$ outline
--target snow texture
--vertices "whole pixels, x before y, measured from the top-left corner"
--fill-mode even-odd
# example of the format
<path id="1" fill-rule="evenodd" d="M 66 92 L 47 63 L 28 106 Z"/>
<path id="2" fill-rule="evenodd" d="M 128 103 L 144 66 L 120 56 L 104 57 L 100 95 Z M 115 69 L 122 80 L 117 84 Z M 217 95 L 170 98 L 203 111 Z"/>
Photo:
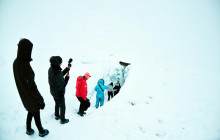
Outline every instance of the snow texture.
<path id="1" fill-rule="evenodd" d="M 220 38 L 220 21 L 219 17 L 220 2 L 213 0 L 176 1 L 172 0 L 165 1 L 121 0 L 103 1 L 99 0 L 87 1 L 64 0 L 60 1 L 53 0 L 25 1 L 16 0 L 12 1 L 0 0 L 0 62 L 1 66 L 0 99 L 0 140 L 10 140 L 14 139 L 31 140 L 40 139 L 34 121 L 32 121 L 32 127 L 35 131 L 35 135 L 29 136 L 25 134 L 27 112 L 24 108 L 15 85 L 12 66 L 17 54 L 17 44 L 21 38 L 29 38 L 33 43 L 32 60 L 31 65 L 35 73 L 35 78 L 38 88 L 46 103 L 45 109 L 40 112 L 43 127 L 51 132 L 44 139 L 49 140 L 178 140 L 220 140 L 220 93 Z M 63 58 L 62 68 L 66 68 L 69 57 L 74 59 L 70 73 L 70 80 L 66 88 L 66 118 L 70 119 L 70 123 L 62 125 L 54 119 L 54 101 L 49 90 L 48 78 L 49 58 L 58 55 Z M 91 106 L 83 118 L 76 114 L 80 105 L 75 95 L 76 78 L 88 71 L 92 77 L 87 81 L 88 87 L 88 97 L 91 101 Z M 111 101 L 107 101 L 106 92 L 104 106 L 97 109 L 95 107 L 96 93 L 94 89 L 97 83 L 102 77 L 107 85 L 112 81 L 116 83 L 119 78 L 122 87 L 119 93 Z M 119 61 L 131 63 L 128 67 L 120 66 Z"/>

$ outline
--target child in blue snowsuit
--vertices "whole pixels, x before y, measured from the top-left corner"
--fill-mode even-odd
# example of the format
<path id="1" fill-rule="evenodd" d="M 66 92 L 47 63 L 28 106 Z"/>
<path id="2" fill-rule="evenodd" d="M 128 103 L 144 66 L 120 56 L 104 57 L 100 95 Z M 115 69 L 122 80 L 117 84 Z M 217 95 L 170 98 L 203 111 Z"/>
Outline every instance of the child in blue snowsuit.
<path id="1" fill-rule="evenodd" d="M 99 102 L 101 107 L 102 106 L 104 105 L 104 90 L 107 89 L 108 89 L 108 87 L 104 85 L 104 80 L 103 79 L 99 79 L 97 86 L 95 87 L 95 91 L 97 91 L 96 98 L 96 108 L 100 107 L 99 106 Z"/>

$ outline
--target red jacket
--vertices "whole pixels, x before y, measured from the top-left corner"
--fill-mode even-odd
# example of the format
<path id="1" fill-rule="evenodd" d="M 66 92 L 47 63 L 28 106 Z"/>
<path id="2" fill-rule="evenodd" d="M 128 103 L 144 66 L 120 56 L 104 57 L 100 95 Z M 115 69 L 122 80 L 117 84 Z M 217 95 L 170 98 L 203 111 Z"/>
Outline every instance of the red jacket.
<path id="1" fill-rule="evenodd" d="M 87 86 L 86 79 L 81 76 L 80 75 L 77 79 L 76 86 L 76 95 L 77 97 L 81 97 L 85 100 L 87 100 L 86 95 L 87 97 Z"/>

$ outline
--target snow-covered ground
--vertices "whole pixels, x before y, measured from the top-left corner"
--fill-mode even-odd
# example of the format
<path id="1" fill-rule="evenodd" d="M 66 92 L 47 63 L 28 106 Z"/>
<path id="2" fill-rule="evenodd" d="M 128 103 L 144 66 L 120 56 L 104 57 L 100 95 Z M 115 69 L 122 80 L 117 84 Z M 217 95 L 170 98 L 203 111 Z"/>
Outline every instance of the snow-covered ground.
<path id="1" fill-rule="evenodd" d="M 220 140 L 220 112 L 219 108 L 220 90 L 220 38 L 220 22 L 219 15 L 220 3 L 214 0 L 208 1 L 203 0 L 187 1 L 144 1 L 140 0 L 134 1 L 121 0 L 103 1 L 98 0 L 90 1 L 72 1 L 68 0 L 58 1 L 21 1 L 17 0 L 11 1 L 1 0 L 0 5 L 0 62 L 1 66 L 0 97 L 0 140 L 23 139 L 23 140 L 40 139 L 33 120 L 32 125 L 36 133 L 31 136 L 25 134 L 26 112 L 19 97 L 14 80 L 12 66 L 13 61 L 16 57 L 18 40 L 23 37 L 30 39 L 34 43 L 32 54 L 33 60 L 31 64 L 34 71 L 38 88 L 46 103 L 45 109 L 41 111 L 42 126 L 50 131 L 49 135 L 43 138 L 50 140 L 104 140 L 161 140 Z M 66 67 L 69 57 L 74 58 L 70 73 L 71 77 L 66 89 L 66 118 L 71 119 L 68 124 L 62 125 L 54 119 L 54 101 L 49 90 L 48 78 L 49 58 L 56 55 L 63 57 L 62 69 Z M 104 78 L 107 83 L 118 78 L 124 83 L 119 94 L 110 101 L 106 101 L 103 107 L 95 109 L 95 95 L 94 88 L 99 78 Z M 78 111 L 79 103 L 75 96 L 76 77 L 88 71 L 92 76 L 88 81 L 88 96 L 91 100 L 91 105 L 85 117 L 80 117 L 75 113 Z M 132 63 L 126 68 L 118 64 L 119 60 Z"/>

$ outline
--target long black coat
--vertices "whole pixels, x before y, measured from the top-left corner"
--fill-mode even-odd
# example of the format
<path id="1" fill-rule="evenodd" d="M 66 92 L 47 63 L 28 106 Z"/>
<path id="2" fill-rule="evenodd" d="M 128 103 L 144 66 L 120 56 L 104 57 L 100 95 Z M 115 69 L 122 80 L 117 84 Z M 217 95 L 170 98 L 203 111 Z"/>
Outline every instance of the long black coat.
<path id="1" fill-rule="evenodd" d="M 65 80 L 63 76 L 70 70 L 67 68 L 65 68 L 62 72 L 62 70 L 59 65 L 63 62 L 62 61 L 61 57 L 57 56 L 54 56 L 50 58 L 51 67 L 49 68 L 48 73 L 48 80 L 50 87 L 50 91 L 52 95 L 54 98 L 58 98 L 62 96 L 64 96 L 65 92 L 65 88 L 68 82 L 69 78 L 70 77 L 67 77 L 66 75 Z"/>
<path id="2" fill-rule="evenodd" d="M 27 111 L 31 112 L 35 112 L 39 111 L 40 107 L 40 105 L 43 101 L 43 99 L 41 95 L 38 90 L 34 80 L 35 76 L 34 72 L 31 67 L 30 65 L 30 61 L 32 61 L 31 56 L 32 49 L 32 45 L 28 44 L 23 44 L 19 46 L 18 47 L 17 57 L 14 61 L 13 66 L 14 76 L 17 88 L 21 99 L 23 104 Z"/>

